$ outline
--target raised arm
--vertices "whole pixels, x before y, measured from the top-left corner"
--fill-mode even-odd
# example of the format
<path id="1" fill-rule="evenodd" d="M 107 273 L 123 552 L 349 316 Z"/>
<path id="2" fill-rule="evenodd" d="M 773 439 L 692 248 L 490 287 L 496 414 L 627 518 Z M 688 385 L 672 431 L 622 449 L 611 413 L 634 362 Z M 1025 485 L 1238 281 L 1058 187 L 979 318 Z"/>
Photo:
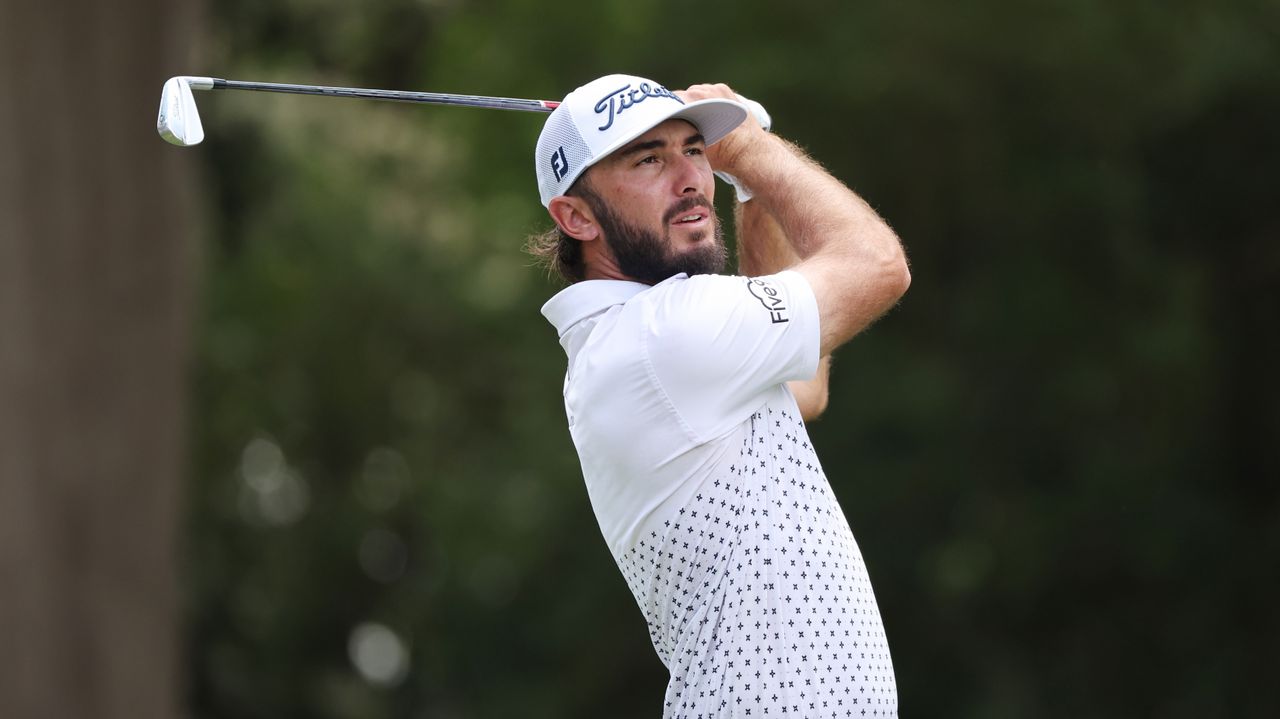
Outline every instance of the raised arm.
<path id="1" fill-rule="evenodd" d="M 746 276 L 759 276 L 772 274 L 796 266 L 801 260 L 795 252 L 778 224 L 761 203 L 749 201 L 735 204 L 735 218 L 739 273 Z M 817 373 L 812 380 L 787 382 L 788 386 L 795 398 L 803 419 L 809 421 L 817 418 L 826 408 L 828 401 L 829 376 L 831 355 L 823 355 L 820 360 Z"/>
<path id="2" fill-rule="evenodd" d="M 820 318 L 821 356 L 826 356 L 891 308 L 908 288 L 910 277 L 905 255 L 897 236 L 867 203 L 791 144 L 773 134 L 766 133 L 750 116 L 739 128 L 707 151 L 713 169 L 727 171 L 749 187 L 756 197 L 746 205 L 757 203 L 775 222 L 800 261 L 794 268 L 805 276 L 816 295 Z M 735 97 L 733 91 L 725 85 L 698 85 L 685 92 L 687 98 Z"/>

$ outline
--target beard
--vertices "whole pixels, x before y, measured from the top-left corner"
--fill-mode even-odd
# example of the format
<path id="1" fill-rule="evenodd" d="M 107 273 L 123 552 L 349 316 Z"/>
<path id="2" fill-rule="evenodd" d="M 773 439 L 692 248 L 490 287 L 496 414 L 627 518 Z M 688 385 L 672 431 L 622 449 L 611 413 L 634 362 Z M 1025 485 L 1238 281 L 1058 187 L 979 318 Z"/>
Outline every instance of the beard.
<path id="1" fill-rule="evenodd" d="M 670 209 L 664 216 L 662 233 L 627 222 L 613 212 L 599 196 L 590 191 L 581 193 L 600 224 L 606 244 L 612 252 L 620 270 L 628 277 L 645 284 L 653 285 L 681 272 L 690 275 L 722 273 L 727 263 L 727 250 L 723 241 L 721 225 L 710 204 L 702 195 L 687 198 Z M 691 238 L 699 245 L 681 253 L 672 248 L 670 223 L 677 217 L 699 207 L 706 208 L 712 223 L 713 243 L 701 244 L 706 235 L 705 231 L 696 232 Z"/>

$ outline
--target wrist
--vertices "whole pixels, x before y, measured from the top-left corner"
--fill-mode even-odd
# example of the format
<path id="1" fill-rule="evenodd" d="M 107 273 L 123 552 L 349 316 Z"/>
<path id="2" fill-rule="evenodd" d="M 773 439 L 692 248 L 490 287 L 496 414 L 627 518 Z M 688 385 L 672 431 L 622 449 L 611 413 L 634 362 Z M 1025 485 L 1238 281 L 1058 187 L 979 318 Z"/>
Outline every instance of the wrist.
<path id="1" fill-rule="evenodd" d="M 767 142 L 769 134 L 754 123 L 745 123 L 707 150 L 713 170 L 740 176 L 744 165 L 753 153 L 754 149 L 762 143 Z"/>

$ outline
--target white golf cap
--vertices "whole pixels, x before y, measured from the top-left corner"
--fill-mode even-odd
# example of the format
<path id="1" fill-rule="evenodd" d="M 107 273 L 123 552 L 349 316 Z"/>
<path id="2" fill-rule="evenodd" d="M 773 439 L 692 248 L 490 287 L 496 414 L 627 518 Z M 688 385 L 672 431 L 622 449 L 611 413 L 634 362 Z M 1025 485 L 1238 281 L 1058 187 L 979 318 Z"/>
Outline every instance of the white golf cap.
<path id="1" fill-rule="evenodd" d="M 669 119 L 684 119 L 693 124 L 703 136 L 707 145 L 717 142 L 739 125 L 747 116 L 748 110 L 738 102 L 725 99 L 709 99 L 686 103 L 660 84 L 637 76 L 615 74 L 599 78 L 571 92 L 547 120 L 537 142 L 535 154 L 536 172 L 542 204 L 547 207 L 552 199 L 565 193 L 584 171 L 627 143 Z"/>

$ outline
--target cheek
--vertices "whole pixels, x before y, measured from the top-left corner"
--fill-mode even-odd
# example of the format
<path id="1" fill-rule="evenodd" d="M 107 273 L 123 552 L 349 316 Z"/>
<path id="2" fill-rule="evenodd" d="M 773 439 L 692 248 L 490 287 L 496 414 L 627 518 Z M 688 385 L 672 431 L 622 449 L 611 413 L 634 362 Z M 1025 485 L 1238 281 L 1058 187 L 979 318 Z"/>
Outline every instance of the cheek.
<path id="1" fill-rule="evenodd" d="M 598 173 L 593 179 L 593 186 L 602 200 L 616 210 L 634 205 L 638 197 L 643 195 L 640 185 L 626 173 L 614 170 L 611 167 L 609 171 Z"/>
<path id="2" fill-rule="evenodd" d="M 620 182 L 609 187 L 612 206 L 619 215 L 632 221 L 651 215 L 656 210 L 660 214 L 666 209 L 663 196 L 650 188 L 633 183 Z"/>

